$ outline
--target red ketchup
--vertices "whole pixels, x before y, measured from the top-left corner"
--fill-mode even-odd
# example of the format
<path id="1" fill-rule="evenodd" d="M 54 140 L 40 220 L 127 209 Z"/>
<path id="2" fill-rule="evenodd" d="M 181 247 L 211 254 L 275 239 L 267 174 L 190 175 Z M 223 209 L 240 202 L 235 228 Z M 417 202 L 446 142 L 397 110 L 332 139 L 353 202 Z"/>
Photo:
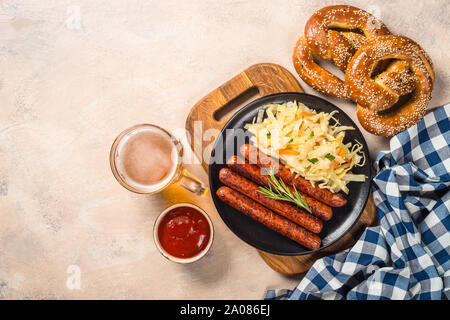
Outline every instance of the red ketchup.
<path id="1" fill-rule="evenodd" d="M 159 241 L 163 249 L 172 256 L 179 258 L 190 258 L 198 254 L 205 249 L 208 244 L 210 237 L 210 226 L 203 214 L 194 208 L 185 206 L 186 207 L 177 207 L 169 211 L 162 219 L 158 228 L 158 235 Z"/>

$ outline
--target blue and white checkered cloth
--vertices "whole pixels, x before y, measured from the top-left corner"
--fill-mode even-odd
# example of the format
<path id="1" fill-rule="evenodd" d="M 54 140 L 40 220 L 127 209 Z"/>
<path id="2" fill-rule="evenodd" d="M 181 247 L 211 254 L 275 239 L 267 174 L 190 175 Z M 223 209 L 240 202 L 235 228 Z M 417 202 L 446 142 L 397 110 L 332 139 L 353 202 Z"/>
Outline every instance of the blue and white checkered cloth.
<path id="1" fill-rule="evenodd" d="M 450 104 L 433 110 L 414 126 L 394 136 L 390 141 L 390 153 L 380 152 L 375 163 L 378 172 L 373 181 L 373 196 L 380 222 L 379 226 L 367 228 L 353 247 L 337 254 L 317 260 L 299 284 L 294 290 L 268 290 L 264 299 L 450 299 L 450 128 Z"/>

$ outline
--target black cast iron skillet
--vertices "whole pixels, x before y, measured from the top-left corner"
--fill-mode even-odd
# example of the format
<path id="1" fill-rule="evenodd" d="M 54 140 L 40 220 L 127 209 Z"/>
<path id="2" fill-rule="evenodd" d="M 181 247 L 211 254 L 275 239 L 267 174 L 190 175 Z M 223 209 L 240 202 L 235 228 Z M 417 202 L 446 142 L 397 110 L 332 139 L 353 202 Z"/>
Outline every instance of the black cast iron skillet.
<path id="1" fill-rule="evenodd" d="M 340 239 L 357 222 L 365 207 L 370 191 L 371 166 L 367 144 L 362 134 L 354 122 L 340 109 L 326 100 L 312 95 L 301 93 L 277 93 L 260 98 L 248 104 L 238 111 L 225 125 L 217 138 L 211 154 L 211 162 L 209 166 L 209 178 L 211 193 L 215 206 L 226 225 L 241 239 L 250 245 L 260 250 L 279 255 L 301 255 L 315 252 L 331 245 Z M 335 110 L 340 111 L 333 116 L 338 119 L 341 125 L 352 126 L 355 130 L 346 131 L 344 143 L 356 140 L 362 143 L 366 162 L 363 167 L 354 167 L 352 172 L 356 174 L 364 174 L 368 177 L 364 183 L 352 182 L 348 183 L 349 193 L 346 197 L 348 202 L 345 206 L 338 208 L 333 208 L 333 219 L 324 222 L 323 230 L 319 235 L 322 240 L 321 248 L 313 251 L 268 228 L 219 200 L 216 194 L 217 189 L 224 185 L 218 179 L 219 170 L 226 167 L 226 162 L 231 155 L 239 154 L 240 145 L 248 143 L 249 135 L 243 136 L 244 124 L 252 122 L 253 118 L 257 116 L 258 110 L 268 104 L 274 103 L 279 104 L 290 101 L 298 101 L 319 112 L 323 111 L 329 113 Z M 333 125 L 333 120 L 329 123 Z"/>

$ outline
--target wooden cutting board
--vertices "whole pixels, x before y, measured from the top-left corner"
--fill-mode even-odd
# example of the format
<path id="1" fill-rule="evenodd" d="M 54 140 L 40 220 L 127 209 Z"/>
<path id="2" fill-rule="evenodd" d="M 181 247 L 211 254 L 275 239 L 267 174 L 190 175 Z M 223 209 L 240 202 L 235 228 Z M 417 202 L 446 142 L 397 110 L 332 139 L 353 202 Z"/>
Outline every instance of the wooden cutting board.
<path id="1" fill-rule="evenodd" d="M 262 63 L 251 66 L 208 94 L 193 106 L 186 120 L 186 128 L 190 136 L 191 147 L 196 155 L 201 160 L 203 168 L 208 172 L 208 160 L 217 135 L 236 110 L 237 107 L 241 107 L 253 100 L 270 94 L 282 92 L 303 92 L 299 83 L 289 71 L 279 65 L 268 63 Z M 289 275 L 303 273 L 307 271 L 318 258 L 344 250 L 354 244 L 366 227 L 377 223 L 377 218 L 373 201 L 370 195 L 368 203 L 360 219 L 348 233 L 333 245 L 316 253 L 297 256 L 283 256 L 272 254 L 258 250 L 261 257 L 271 268 L 281 273 Z"/>

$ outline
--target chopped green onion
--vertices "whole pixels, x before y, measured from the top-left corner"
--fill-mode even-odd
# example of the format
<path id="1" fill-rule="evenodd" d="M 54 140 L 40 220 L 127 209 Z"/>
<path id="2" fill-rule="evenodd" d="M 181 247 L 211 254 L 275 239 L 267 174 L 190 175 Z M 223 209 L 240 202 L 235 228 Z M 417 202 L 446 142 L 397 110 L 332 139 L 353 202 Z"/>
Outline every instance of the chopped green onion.
<path id="1" fill-rule="evenodd" d="M 311 132 L 307 138 L 308 140 L 312 138 L 314 135 L 314 131 L 311 131 Z"/>
<path id="2" fill-rule="evenodd" d="M 268 136 L 266 137 L 271 137 L 271 135 L 270 131 L 266 134 Z"/>
<path id="3" fill-rule="evenodd" d="M 317 158 L 311 158 L 313 159 L 308 159 L 308 161 L 314 164 L 319 161 Z"/>
<path id="4" fill-rule="evenodd" d="M 325 157 L 331 161 L 332 161 L 336 158 L 334 156 L 329 153 L 325 156 Z"/>
<path id="5" fill-rule="evenodd" d="M 288 143 L 292 143 L 294 140 L 295 139 L 291 138 Z"/>

